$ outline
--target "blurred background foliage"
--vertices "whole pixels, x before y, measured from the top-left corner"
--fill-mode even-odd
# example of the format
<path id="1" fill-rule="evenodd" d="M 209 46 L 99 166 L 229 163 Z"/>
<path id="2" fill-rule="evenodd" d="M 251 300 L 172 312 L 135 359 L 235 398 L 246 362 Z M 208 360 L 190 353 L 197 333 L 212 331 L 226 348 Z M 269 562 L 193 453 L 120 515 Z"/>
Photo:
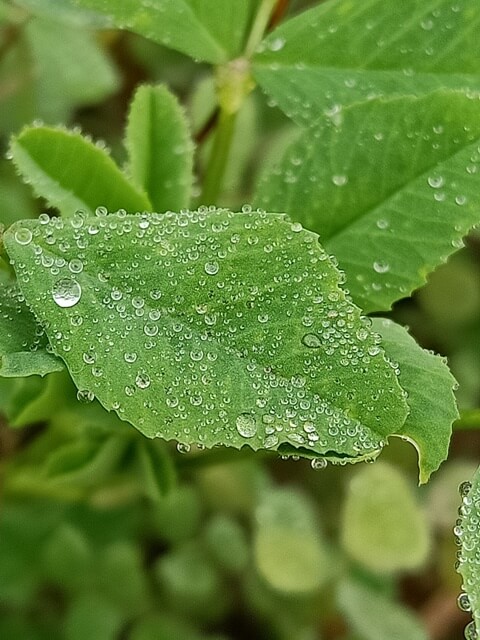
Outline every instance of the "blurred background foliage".
<path id="1" fill-rule="evenodd" d="M 416 454 L 410 445 L 394 438 L 375 464 L 313 470 L 309 463 L 222 450 L 182 452 L 171 443 L 149 441 L 96 404 L 78 404 L 73 386 L 64 371 L 42 378 L 0 379 L 0 638 L 11 640 L 240 640 L 245 638 L 263 640 L 457 640 L 470 617 L 455 606 L 461 581 L 455 572 L 455 548 L 452 533 L 459 501 L 457 486 L 472 475 L 480 454 L 479 416 L 474 410 L 480 403 L 480 233 L 470 235 L 463 249 L 430 277 L 428 284 L 413 297 L 396 305 L 392 317 L 409 327 L 421 345 L 447 356 L 459 383 L 458 400 L 462 415 L 453 436 L 450 457 L 426 487 L 416 488 Z M 77 126 L 94 139 L 105 141 L 117 161 L 123 161 L 121 141 L 128 105 L 135 87 L 144 82 L 168 84 L 186 107 L 198 145 L 196 173 L 201 177 L 211 141 L 206 133 L 214 102 L 212 78 L 207 67 L 127 32 L 95 31 L 97 20 L 50 2 L 0 2 L 0 220 L 4 225 L 45 211 L 45 203 L 34 199 L 5 156 L 10 135 L 35 120 Z M 249 200 L 259 172 L 281 152 L 296 133 L 285 117 L 253 91 L 239 118 L 221 204 L 235 208 Z M 312 3 L 291 2 L 291 14 Z"/>

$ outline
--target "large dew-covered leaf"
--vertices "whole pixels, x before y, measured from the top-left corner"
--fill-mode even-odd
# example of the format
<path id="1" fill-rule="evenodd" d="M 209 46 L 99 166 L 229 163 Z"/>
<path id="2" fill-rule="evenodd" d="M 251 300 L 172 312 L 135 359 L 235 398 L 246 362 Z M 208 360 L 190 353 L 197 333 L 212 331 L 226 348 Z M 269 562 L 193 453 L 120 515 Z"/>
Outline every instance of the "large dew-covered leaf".
<path id="1" fill-rule="evenodd" d="M 472 612 L 473 619 L 465 630 L 465 637 L 469 640 L 477 640 L 480 628 L 480 500 L 480 469 L 477 469 L 471 483 L 466 481 L 460 485 L 460 491 L 462 502 L 459 511 L 460 517 L 454 529 L 457 541 L 460 547 L 458 570 L 462 577 L 463 581 L 462 587 L 463 591 L 458 600 L 459 605 L 461 609 Z"/>
<path id="2" fill-rule="evenodd" d="M 342 277 L 319 244 L 317 236 L 281 215 L 247 211 L 240 213 L 204 208 L 197 212 L 81 217 L 16 223 L 3 238 L 23 292 L 44 327 L 55 351 L 64 359 L 75 382 L 85 397 L 96 396 L 107 409 L 113 409 L 149 437 L 174 438 L 184 443 L 221 444 L 303 453 L 335 460 L 353 460 L 376 455 L 389 434 L 401 429 L 408 409 L 393 366 L 385 360 L 378 338 L 341 288 Z"/>
<path id="3" fill-rule="evenodd" d="M 69 4 L 85 9 L 94 10 L 107 17 L 111 27 L 123 28 L 137 33 L 149 39 L 182 52 L 196 59 L 216 64 L 222 63 L 239 55 L 242 51 L 255 10 L 260 0 L 172 0 L 156 0 L 152 2 L 133 0 L 117 0 L 113 3 L 102 0 L 68 0 Z"/>
<path id="4" fill-rule="evenodd" d="M 445 90 L 421 98 L 407 97 L 366 101 L 339 111 L 335 117 L 324 117 L 316 127 L 306 132 L 288 149 L 279 165 L 268 171 L 259 184 L 256 203 L 271 211 L 285 211 L 305 226 L 317 232 L 327 250 L 335 255 L 347 275 L 348 288 L 355 302 L 368 312 L 389 309 L 393 302 L 408 295 L 425 282 L 427 274 L 461 246 L 461 239 L 472 226 L 480 222 L 480 100 L 461 92 Z"/>
<path id="5" fill-rule="evenodd" d="M 480 26 L 480 5 L 477 0 L 404 0 L 400 3 L 396 0 L 330 0 L 299 15 L 278 28 L 264 42 L 254 61 L 254 75 L 261 86 L 287 114 L 301 124 L 311 124 L 325 112 L 334 113 L 338 107 L 376 96 L 415 94 L 423 95 L 439 88 L 472 88 L 480 91 L 480 42 L 476 34 Z"/>
<path id="6" fill-rule="evenodd" d="M 180 210 L 188 206 L 189 202 L 193 177 L 193 147 L 184 113 L 174 95 L 165 87 L 142 86 L 137 91 L 131 105 L 126 134 L 126 144 L 129 154 L 129 170 L 135 183 L 148 194 L 153 209 L 158 212 Z"/>
<path id="7" fill-rule="evenodd" d="M 38 196 L 45 198 L 51 205 L 59 209 L 65 217 L 72 216 L 76 210 L 82 210 L 93 215 L 97 207 L 101 206 L 114 209 L 123 208 L 131 213 L 151 208 L 147 196 L 130 183 L 105 150 L 84 137 L 80 133 L 64 129 L 47 127 L 27 127 L 19 135 L 12 138 L 10 152 L 15 165 L 26 181 L 30 183 Z"/>
<path id="8" fill-rule="evenodd" d="M 36 321 L 26 304 L 23 296 L 15 285 L 0 284 L 0 376 L 7 377 L 19 377 L 34 375 L 44 375 L 51 372 L 63 370 L 64 366 L 61 360 L 47 351 L 48 341 L 43 329 Z"/>
<path id="9" fill-rule="evenodd" d="M 389 320 L 377 318 L 372 320 L 372 326 L 382 337 L 382 341 L 388 356 L 398 363 L 400 371 L 399 381 L 408 394 L 407 400 L 410 412 L 399 434 L 414 444 L 418 451 L 421 484 L 427 482 L 430 476 L 447 457 L 452 430 L 452 424 L 459 417 L 454 394 L 454 389 L 457 384 L 447 365 L 445 359 L 421 348 L 403 327 Z"/>

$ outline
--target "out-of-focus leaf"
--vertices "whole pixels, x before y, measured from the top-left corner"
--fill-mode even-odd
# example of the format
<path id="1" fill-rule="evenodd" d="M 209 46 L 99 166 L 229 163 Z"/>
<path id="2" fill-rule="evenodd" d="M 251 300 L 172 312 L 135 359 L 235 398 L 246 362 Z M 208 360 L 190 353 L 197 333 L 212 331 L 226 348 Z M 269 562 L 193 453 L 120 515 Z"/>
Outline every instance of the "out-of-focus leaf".
<path id="1" fill-rule="evenodd" d="M 150 437 L 174 438 L 185 444 L 242 446 L 352 461 L 377 456 L 385 437 L 401 429 L 408 409 L 394 371 L 366 320 L 341 288 L 341 276 L 319 244 L 317 236 L 282 216 L 256 212 L 233 213 L 226 210 L 201 210 L 197 212 L 109 216 L 15 223 L 5 234 L 4 243 L 16 269 L 23 292 L 45 326 L 53 348 L 67 363 L 73 379 L 82 393 L 87 391 Z M 18 235 L 31 237 L 29 244 L 18 242 Z M 52 270 L 49 263 L 62 264 Z"/>
<path id="2" fill-rule="evenodd" d="M 165 540 L 172 543 L 178 543 L 193 537 L 197 534 L 200 524 L 202 512 L 202 506 L 197 491 L 192 487 L 185 484 L 173 489 L 160 500 L 155 503 L 151 510 L 151 525 L 156 535 Z"/>
<path id="3" fill-rule="evenodd" d="M 157 213 L 169 210 L 177 211 L 187 207 L 189 203 L 193 176 L 193 147 L 184 113 L 178 102 L 171 92 L 165 87 L 142 86 L 137 91 L 131 104 L 126 135 L 126 144 L 129 154 L 129 170 L 135 183 L 148 194 L 152 206 Z"/>
<path id="4" fill-rule="evenodd" d="M 447 532 L 450 538 L 450 533 L 458 512 L 458 488 L 460 484 L 473 476 L 477 466 L 475 462 L 462 459 L 454 459 L 446 462 L 430 482 L 428 486 L 428 491 L 427 512 L 430 522 L 436 527 Z"/>
<path id="5" fill-rule="evenodd" d="M 408 394 L 407 401 L 411 411 L 398 435 L 407 439 L 417 448 L 419 459 L 420 483 L 426 483 L 431 475 L 447 457 L 452 431 L 452 423 L 459 417 L 454 392 L 457 384 L 449 369 L 445 360 L 421 348 L 403 327 L 388 319 L 373 319 L 372 326 L 381 336 L 387 355 L 399 365 L 399 382 Z"/>
<path id="6" fill-rule="evenodd" d="M 425 562 L 430 546 L 429 533 L 425 516 L 416 501 L 416 496 L 404 477 L 394 467 L 383 462 L 377 462 L 376 464 L 360 469 L 351 482 L 344 506 L 341 535 L 343 545 L 349 554 L 359 563 L 370 570 L 381 573 L 417 568 Z"/>
<path id="7" fill-rule="evenodd" d="M 146 495 L 152 500 L 157 501 L 167 494 L 172 488 L 175 478 L 175 470 L 172 459 L 163 442 L 139 440 L 137 444 L 136 449 L 139 467 L 139 474 L 141 477 L 141 485 Z"/>
<path id="8" fill-rule="evenodd" d="M 71 4 L 83 8 L 94 10 L 107 17 L 111 26 L 130 30 L 157 42 L 178 50 L 196 59 L 218 64 L 234 58 L 240 54 L 245 43 L 247 32 L 255 10 L 258 4 L 258 0 L 174 0 L 158 0 L 154 2 L 139 4 L 137 0 L 126 0 L 107 4 L 101 0 L 67 0 Z"/>
<path id="9" fill-rule="evenodd" d="M 420 622 L 413 614 L 404 607 L 387 599 L 367 586 L 352 580 L 345 580 L 339 584 L 337 595 L 338 605 L 345 615 L 353 631 L 359 634 L 363 640 L 384 640 L 388 639 L 403 640 L 427 640 L 427 634 Z"/>
<path id="10" fill-rule="evenodd" d="M 68 523 L 63 523 L 49 536 L 44 547 L 41 552 L 41 563 L 43 570 L 43 574 L 46 578 L 55 582 L 60 586 L 69 589 L 84 587 L 88 584 L 89 575 L 93 568 L 93 555 L 87 539 L 81 530 Z"/>
<path id="11" fill-rule="evenodd" d="M 249 551 L 245 533 L 241 525 L 234 519 L 226 515 L 218 514 L 210 520 L 206 526 L 204 534 L 209 551 L 221 567 L 233 572 L 238 572 L 244 569 L 248 561 L 249 555 Z"/>
<path id="12" fill-rule="evenodd" d="M 125 622 L 124 615 L 121 609 L 112 604 L 101 596 L 97 594 L 93 593 L 84 592 L 70 603 L 65 622 L 65 640 L 85 640 L 86 637 L 90 640 L 115 640 L 118 636 L 121 625 Z"/>
<path id="13" fill-rule="evenodd" d="M 311 505 L 301 493 L 287 489 L 277 489 L 265 493 L 256 513 L 257 524 L 254 545 L 254 553 L 257 569 L 265 581 L 278 591 L 291 594 L 299 594 L 311 592 L 319 588 L 330 575 L 330 566 L 327 551 L 319 534 L 319 528 Z"/>
<path id="14" fill-rule="evenodd" d="M 277 28 L 264 42 L 254 61 L 254 75 L 261 86 L 287 114 L 301 124 L 311 124 L 325 113 L 334 113 L 339 106 L 382 95 L 424 95 L 440 88 L 473 88 L 480 91 L 480 74 L 478 66 L 480 43 L 474 34 L 480 23 L 480 7 L 477 0 L 460 0 L 454 3 L 449 0 L 404 0 L 400 3 L 395 0 L 364 0 L 360 3 L 349 0 L 330 0 L 302 13 Z"/>
<path id="15" fill-rule="evenodd" d="M 315 128 L 306 132 L 288 149 L 279 165 L 270 170 L 259 184 L 256 204 L 270 211 L 285 211 L 308 228 L 316 231 L 327 250 L 335 255 L 347 275 L 348 287 L 355 302 L 368 312 L 389 309 L 393 302 L 410 294 L 412 290 L 424 284 L 429 273 L 462 245 L 462 237 L 480 221 L 480 100 L 461 92 L 442 90 L 421 98 L 407 97 L 371 100 L 344 109 L 329 118 L 325 116 Z"/>
<path id="16" fill-rule="evenodd" d="M 27 127 L 17 136 L 13 137 L 10 149 L 15 164 L 25 180 L 29 182 L 37 195 L 43 197 L 53 206 L 58 208 L 65 217 L 70 217 L 78 210 L 82 210 L 91 216 L 100 205 L 113 210 L 122 208 L 127 211 L 134 212 L 151 209 L 149 198 L 130 183 L 104 149 L 97 146 L 77 132 L 59 128 L 41 127 Z"/>

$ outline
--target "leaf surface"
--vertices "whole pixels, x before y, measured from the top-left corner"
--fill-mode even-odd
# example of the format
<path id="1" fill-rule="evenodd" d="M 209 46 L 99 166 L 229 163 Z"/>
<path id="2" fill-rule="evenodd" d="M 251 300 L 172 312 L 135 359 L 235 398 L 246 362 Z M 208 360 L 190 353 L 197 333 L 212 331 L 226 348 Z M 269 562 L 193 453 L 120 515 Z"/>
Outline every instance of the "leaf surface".
<path id="1" fill-rule="evenodd" d="M 410 409 L 410 413 L 398 434 L 412 442 L 417 449 L 419 457 L 420 483 L 426 483 L 431 475 L 447 457 L 449 448 L 453 422 L 459 417 L 454 392 L 457 384 L 444 359 L 420 347 L 405 328 L 387 319 L 375 318 L 372 322 L 373 327 L 382 337 L 382 342 L 388 356 L 398 363 L 400 371 L 399 380 L 408 395 L 407 401 Z"/>
<path id="2" fill-rule="evenodd" d="M 426 275 L 462 245 L 462 238 L 480 219 L 480 101 L 460 92 L 441 91 L 422 98 L 402 97 L 388 100 L 378 99 L 356 104 L 337 113 L 336 117 L 324 118 L 315 128 L 304 133 L 287 151 L 278 166 L 270 170 L 259 183 L 256 204 L 271 211 L 285 211 L 305 226 L 317 232 L 325 248 L 335 255 L 347 275 L 348 287 L 355 302 L 368 312 L 389 309 L 393 302 L 408 295 L 426 281 Z"/>
<path id="3" fill-rule="evenodd" d="M 476 0 L 460 0 L 454 3 L 449 0 L 404 0 L 401 4 L 394 0 L 364 0 L 358 3 L 347 0 L 329 0 L 288 21 L 273 32 L 263 43 L 263 51 L 258 53 L 254 61 L 254 75 L 261 86 L 289 116 L 301 124 L 313 124 L 325 111 L 332 112 L 338 107 L 376 96 L 415 94 L 423 95 L 441 88 L 472 88 L 480 91 L 480 74 L 478 64 L 480 53 L 480 43 L 475 34 L 480 26 L 480 6 Z"/>
<path id="4" fill-rule="evenodd" d="M 151 208 L 147 196 L 133 186 L 116 165 L 105 150 L 94 144 L 79 133 L 63 129 L 46 127 L 25 128 L 19 135 L 12 138 L 10 149 L 14 163 L 22 175 L 33 187 L 37 195 L 43 197 L 66 216 L 72 216 L 76 210 L 82 210 L 93 215 L 97 207 L 101 206 L 114 209 L 123 208 L 131 213 Z"/>
<path id="5" fill-rule="evenodd" d="M 153 2 L 138 2 L 138 0 L 118 0 L 109 4 L 102 0 L 70 0 L 75 6 L 97 11 L 108 18 L 112 27 L 128 29 L 149 39 L 182 52 L 196 59 L 216 64 L 222 63 L 237 56 L 241 53 L 254 12 L 258 4 L 258 0 L 174 0 L 157 0 Z"/>
<path id="6" fill-rule="evenodd" d="M 473 620 L 467 626 L 465 633 L 466 638 L 477 638 L 480 627 L 480 574 L 478 558 L 480 553 L 479 525 L 480 521 L 480 469 L 476 470 L 471 483 L 466 481 L 460 485 L 460 493 L 462 501 L 459 511 L 460 518 L 457 522 L 454 531 L 460 548 L 458 569 L 463 581 L 462 588 L 464 592 L 459 597 L 459 607 L 466 611 L 472 611 Z M 468 629 L 471 634 L 466 634 Z"/>
<path id="7" fill-rule="evenodd" d="M 400 429 L 408 411 L 392 365 L 386 362 L 377 338 L 341 288 L 341 276 L 318 243 L 318 237 L 279 215 L 256 212 L 235 213 L 205 208 L 197 212 L 134 215 L 116 214 L 91 218 L 53 219 L 46 224 L 27 220 L 12 226 L 3 239 L 25 296 L 45 328 L 54 349 L 66 362 L 73 379 L 86 398 L 93 393 L 107 409 L 113 409 L 149 437 L 174 438 L 183 443 L 224 444 L 239 448 L 245 446 L 352 460 L 376 456 L 386 436 Z M 32 234 L 29 244 L 18 243 L 19 235 Z"/>
<path id="8" fill-rule="evenodd" d="M 193 174 L 193 145 L 190 137 L 184 112 L 173 94 L 165 87 L 142 86 L 137 91 L 131 104 L 126 135 L 126 145 L 130 157 L 129 169 L 135 183 L 148 194 L 151 204 L 155 211 L 160 212 L 181 210 L 189 205 Z"/>
<path id="9" fill-rule="evenodd" d="M 61 371 L 64 367 L 62 361 L 47 350 L 48 340 L 42 328 L 36 321 L 26 304 L 23 296 L 15 285 L 0 284 L 0 376 L 7 377 L 20 377 L 34 375 L 45 375 L 50 372 Z"/>

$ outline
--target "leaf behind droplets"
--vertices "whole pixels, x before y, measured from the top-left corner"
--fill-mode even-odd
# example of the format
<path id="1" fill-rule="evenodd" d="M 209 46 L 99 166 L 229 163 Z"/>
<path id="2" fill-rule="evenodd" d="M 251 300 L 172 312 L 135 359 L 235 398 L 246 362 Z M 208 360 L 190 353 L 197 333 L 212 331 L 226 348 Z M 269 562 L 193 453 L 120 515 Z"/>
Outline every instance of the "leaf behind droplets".
<path id="1" fill-rule="evenodd" d="M 480 23 L 480 6 L 476 0 L 463 0 L 453 3 L 449 0 L 402 0 L 364 0 L 359 4 L 350 0 L 331 0 L 304 12 L 283 24 L 267 37 L 254 60 L 254 76 L 262 87 L 284 112 L 302 125 L 310 125 L 325 113 L 337 118 L 339 107 L 377 96 L 406 95 L 424 95 L 441 88 L 480 90 L 480 76 L 478 65 L 480 42 L 474 34 Z"/>
<path id="2" fill-rule="evenodd" d="M 442 90 L 421 98 L 409 96 L 387 100 L 378 99 L 356 104 L 339 112 L 336 118 L 323 117 L 316 127 L 306 132 L 289 148 L 278 166 L 268 171 L 258 185 L 256 203 L 269 210 L 284 211 L 318 234 L 327 250 L 334 254 L 347 275 L 348 287 L 355 302 L 367 311 L 387 310 L 397 300 L 406 296 L 425 282 L 427 274 L 461 246 L 462 238 L 480 219 L 480 101 L 463 92 Z"/>
<path id="3" fill-rule="evenodd" d="M 152 208 L 147 196 L 132 185 L 103 148 L 96 145 L 79 133 L 58 128 L 44 127 L 27 127 L 19 135 L 12 138 L 10 150 L 15 164 L 25 181 L 31 184 L 37 196 L 45 198 L 51 206 L 58 208 L 65 217 L 71 216 L 78 210 L 82 210 L 92 215 L 100 205 L 114 210 L 122 208 L 132 213 Z"/>
<path id="4" fill-rule="evenodd" d="M 458 571 L 463 579 L 462 589 L 467 595 L 468 606 L 462 608 L 471 608 L 474 623 L 478 631 L 480 628 L 480 565 L 478 560 L 480 553 L 480 467 L 474 474 L 471 485 L 465 477 L 465 484 L 460 485 L 461 505 L 459 510 L 460 520 L 454 530 L 460 547 Z"/>
<path id="5" fill-rule="evenodd" d="M 126 144 L 129 154 L 129 169 L 133 179 L 148 195 L 152 206 L 156 212 L 181 210 L 189 205 L 193 174 L 193 144 L 190 137 L 184 112 L 173 94 L 164 86 L 143 86 L 138 88 L 131 104 L 126 133 Z"/>
<path id="6" fill-rule="evenodd" d="M 420 483 L 426 483 L 431 475 L 447 457 L 452 431 L 452 424 L 459 417 L 454 392 L 457 383 L 444 359 L 420 347 L 404 328 L 387 319 L 375 318 L 372 322 L 373 329 L 381 335 L 384 347 L 388 356 L 398 364 L 400 371 L 399 380 L 408 395 L 407 400 L 410 412 L 398 435 L 407 439 L 417 448 L 419 459 Z"/>
<path id="7" fill-rule="evenodd" d="M 47 351 L 48 341 L 44 331 L 28 308 L 21 293 L 16 285 L 0 283 L 0 376 L 7 377 L 20 377 L 34 375 L 45 375 L 51 372 L 60 371 L 64 368 L 63 361 Z"/>
<path id="8" fill-rule="evenodd" d="M 241 213 L 205 208 L 197 212 L 107 216 L 20 222 L 5 234 L 5 243 L 23 292 L 45 328 L 55 352 L 65 360 L 74 381 L 86 400 L 93 393 L 107 409 L 113 409 L 149 437 L 173 438 L 184 444 L 244 446 L 349 461 L 376 456 L 388 435 L 401 429 L 408 410 L 393 367 L 386 361 L 377 337 L 341 287 L 342 277 L 318 242 L 318 237 L 280 215 L 246 211 Z M 33 235 L 28 245 L 16 241 L 27 232 Z"/>

